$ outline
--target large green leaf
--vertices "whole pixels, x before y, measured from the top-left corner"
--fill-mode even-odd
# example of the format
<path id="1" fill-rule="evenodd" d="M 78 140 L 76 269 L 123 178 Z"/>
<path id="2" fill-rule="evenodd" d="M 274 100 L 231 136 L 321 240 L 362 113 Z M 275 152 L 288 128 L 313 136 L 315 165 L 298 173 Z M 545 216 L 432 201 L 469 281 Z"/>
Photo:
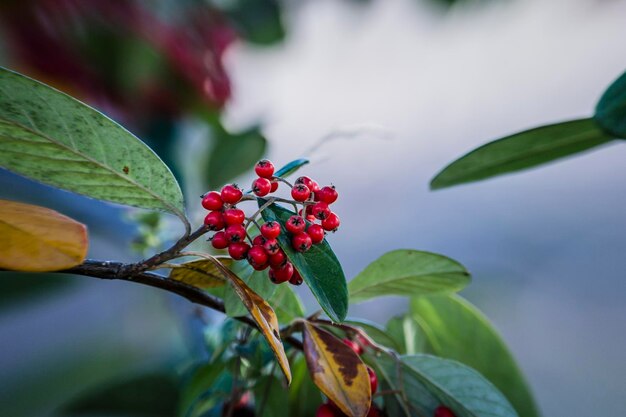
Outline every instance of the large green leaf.
<path id="1" fill-rule="evenodd" d="M 236 261 L 231 270 L 240 278 L 257 294 L 265 300 L 269 300 L 276 290 L 277 286 L 271 282 L 266 271 L 255 271 L 247 261 Z M 225 286 L 224 301 L 226 313 L 230 317 L 235 317 L 247 315 L 248 311 L 240 297 L 231 286 Z"/>
<path id="2" fill-rule="evenodd" d="M 94 109 L 48 86 L 14 72 L 0 68 L 0 166 L 14 172 L 47 184 L 99 199 L 138 207 L 168 211 L 184 219 L 183 197 L 179 186 L 171 172 L 152 150 L 125 129 Z"/>
<path id="3" fill-rule="evenodd" d="M 317 408 L 323 401 L 322 396 L 320 391 L 314 383 L 310 375 L 303 355 L 301 355 L 292 363 L 293 378 L 291 386 L 288 392 L 288 413 L 282 414 L 291 417 L 309 417 L 314 415 Z"/>
<path id="4" fill-rule="evenodd" d="M 300 298 L 289 285 L 285 284 L 286 285 L 278 285 L 273 295 L 268 300 L 269 304 L 273 307 L 280 324 L 287 324 L 295 319 L 304 317 L 305 311 L 304 307 Z"/>
<path id="5" fill-rule="evenodd" d="M 458 362 L 429 355 L 420 354 L 402 356 L 398 364 L 397 359 L 384 355 L 378 361 L 385 374 L 402 381 L 402 385 L 396 382 L 397 386 L 403 386 L 409 403 L 408 407 L 419 411 L 418 415 L 433 415 L 434 409 L 439 405 L 444 405 L 452 410 L 457 417 L 517 417 L 517 414 L 503 394 L 499 392 L 497 388 L 476 371 Z M 430 395 L 426 395 L 420 386 L 424 388 Z"/>
<path id="6" fill-rule="evenodd" d="M 349 293 L 351 302 L 358 302 L 385 295 L 413 296 L 431 293 L 457 291 L 463 288 L 470 280 L 470 275 L 462 265 L 451 259 L 441 255 L 422 251 L 410 250 L 395 250 L 385 254 L 370 264 L 348 284 Z"/>
<path id="7" fill-rule="evenodd" d="M 427 341 L 423 331 L 416 320 L 408 314 L 404 314 L 404 315 L 392 317 L 386 324 L 386 333 L 394 340 L 395 344 L 398 348 L 396 351 L 401 354 L 413 354 L 426 352 Z"/>
<path id="8" fill-rule="evenodd" d="M 435 176 L 430 185 L 432 189 L 438 189 L 469 182 L 477 181 L 504 174 L 529 168 L 575 154 L 607 143 L 613 140 L 612 136 L 604 132 L 593 119 L 581 119 L 535 128 L 490 142 L 472 151 L 451 163 Z"/>
<path id="9" fill-rule="evenodd" d="M 482 313 L 467 301 L 456 295 L 439 295 L 415 298 L 411 302 L 411 313 L 418 322 L 429 343 L 431 351 L 435 355 L 459 361 L 475 369 L 502 391 L 518 412 L 521 417 L 537 417 L 539 414 L 530 390 L 512 355 L 499 335 Z"/>
<path id="10" fill-rule="evenodd" d="M 621 138 L 626 138 L 626 73 L 625 73 L 615 80 L 603 94 L 596 107 L 594 118 L 602 128 L 611 134 Z"/>
<path id="11" fill-rule="evenodd" d="M 332 320 L 340 322 L 346 317 L 348 306 L 348 293 L 344 273 L 340 264 L 330 246 L 325 239 L 321 244 L 313 245 L 309 251 L 302 253 L 295 251 L 292 247 L 288 233 L 283 225 L 295 213 L 272 203 L 262 214 L 265 221 L 277 221 L 281 226 L 281 234 L 278 239 L 281 247 L 289 259 L 302 276 L 304 281 L 309 287 L 322 308 Z M 265 204 L 267 200 L 259 199 L 259 206 Z"/>

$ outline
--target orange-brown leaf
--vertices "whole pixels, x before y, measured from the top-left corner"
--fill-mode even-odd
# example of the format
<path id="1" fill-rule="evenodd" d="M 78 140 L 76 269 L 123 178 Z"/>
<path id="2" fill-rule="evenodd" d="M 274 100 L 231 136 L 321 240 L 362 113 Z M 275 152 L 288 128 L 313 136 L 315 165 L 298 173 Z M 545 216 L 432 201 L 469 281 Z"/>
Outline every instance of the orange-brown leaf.
<path id="1" fill-rule="evenodd" d="M 309 322 L 305 322 L 303 329 L 303 341 L 305 357 L 309 371 L 313 380 L 320 390 L 330 399 L 346 414 L 351 417 L 363 417 L 367 415 L 371 404 L 371 390 L 367 368 L 356 353 L 335 336 Z"/>
<path id="2" fill-rule="evenodd" d="M 82 263 L 86 256 L 88 247 L 87 231 L 86 226 L 53 210 L 38 206 L 4 200 L 0 200 L 0 268 L 19 271 L 36 272 L 42 272 L 66 269 Z"/>
<path id="3" fill-rule="evenodd" d="M 226 279 L 221 271 L 212 260 L 202 259 L 181 264 L 178 268 L 172 268 L 169 278 L 203 289 L 220 287 L 226 284 Z M 232 264 L 232 258 L 216 258 L 228 268 Z"/>

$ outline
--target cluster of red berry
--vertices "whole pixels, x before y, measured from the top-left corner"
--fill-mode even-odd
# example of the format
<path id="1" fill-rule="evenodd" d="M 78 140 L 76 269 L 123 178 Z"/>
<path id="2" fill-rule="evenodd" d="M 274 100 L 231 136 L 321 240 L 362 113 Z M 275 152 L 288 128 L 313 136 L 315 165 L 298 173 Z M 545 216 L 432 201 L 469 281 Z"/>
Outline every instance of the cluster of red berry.
<path id="1" fill-rule="evenodd" d="M 228 184 L 223 187 L 220 192 L 212 191 L 203 196 L 202 204 L 204 208 L 211 211 L 206 215 L 204 222 L 208 229 L 216 232 L 210 239 L 215 249 L 228 249 L 229 256 L 236 260 L 246 259 L 255 270 L 263 270 L 269 267 L 269 278 L 275 283 L 289 282 L 295 285 L 302 284 L 302 278 L 280 247 L 277 239 L 282 232 L 280 223 L 270 221 L 259 225 L 255 219 L 262 213 L 258 210 L 250 219 L 236 205 L 242 201 L 257 199 L 247 195 L 235 184 Z M 337 200 L 338 194 L 333 186 L 320 187 L 315 181 L 305 176 L 299 177 L 293 185 L 281 178 L 274 176 L 274 165 L 268 160 L 261 160 L 255 166 L 255 171 L 258 176 L 253 182 L 250 192 L 259 197 L 264 197 L 278 189 L 280 181 L 290 186 L 292 199 L 275 198 L 275 200 L 293 205 L 297 209 L 298 205 L 302 206 L 298 213 L 290 217 L 284 225 L 291 238 L 292 247 L 297 251 L 304 252 L 310 249 L 312 245 L 322 243 L 326 232 L 334 232 L 340 225 L 339 217 L 328 207 Z M 261 234 L 251 237 L 248 233 L 250 224 L 256 225 Z"/>

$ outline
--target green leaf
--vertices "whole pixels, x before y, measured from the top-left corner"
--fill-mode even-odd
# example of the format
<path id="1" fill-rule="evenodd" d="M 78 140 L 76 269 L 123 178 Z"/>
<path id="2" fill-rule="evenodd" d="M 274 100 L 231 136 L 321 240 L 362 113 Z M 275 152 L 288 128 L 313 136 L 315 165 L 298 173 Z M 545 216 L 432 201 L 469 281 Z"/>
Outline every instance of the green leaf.
<path id="1" fill-rule="evenodd" d="M 274 174 L 275 177 L 280 177 L 284 178 L 289 176 L 296 172 L 300 168 L 305 165 L 309 163 L 308 159 L 301 158 L 301 159 L 294 160 L 285 165 L 276 171 Z"/>
<path id="2" fill-rule="evenodd" d="M 603 129 L 612 135 L 621 138 L 626 138 L 626 73 L 625 73 L 615 80 L 603 94 L 596 107 L 594 118 Z"/>
<path id="3" fill-rule="evenodd" d="M 277 221 L 281 226 L 282 232 L 278 239 L 281 247 L 290 261 L 302 276 L 304 281 L 308 285 L 321 307 L 332 320 L 340 322 L 346 317 L 348 306 L 348 295 L 345 277 L 341 266 L 330 246 L 326 240 L 317 245 L 313 245 L 309 251 L 301 253 L 294 250 L 289 239 L 289 235 L 284 226 L 287 220 L 295 213 L 275 204 L 272 204 L 261 213 L 265 221 Z M 259 207 L 268 201 L 259 198 Z"/>
<path id="4" fill-rule="evenodd" d="M 236 261 L 230 269 L 239 277 L 257 294 L 266 300 L 270 299 L 278 287 L 270 281 L 266 271 L 255 271 L 247 261 Z M 224 301 L 227 316 L 232 317 L 245 316 L 248 311 L 240 298 L 231 286 L 225 286 Z"/>
<path id="5" fill-rule="evenodd" d="M 411 302 L 411 313 L 419 323 L 431 347 L 431 352 L 435 355 L 459 361 L 475 369 L 502 391 L 518 412 L 521 417 L 538 417 L 539 413 L 529 388 L 512 355 L 498 333 L 491 325 L 486 317 L 475 307 L 461 297 L 454 295 L 442 295 L 414 298 Z"/>
<path id="6" fill-rule="evenodd" d="M 226 368 L 226 362 L 222 361 L 213 361 L 213 362 L 201 365 L 195 369 L 188 379 L 183 385 L 180 401 L 178 407 L 178 415 L 183 416 L 190 415 L 203 399 L 220 387 L 216 382 L 223 374 Z M 230 387 L 221 387 L 223 395 L 226 395 Z"/>
<path id="7" fill-rule="evenodd" d="M 125 129 L 94 109 L 48 86 L 14 72 L 0 68 L 0 166 L 16 173 L 50 185 L 102 200 L 144 208 L 168 211 L 185 220 L 182 193 L 172 173 L 151 149 Z"/>
<path id="8" fill-rule="evenodd" d="M 262 45 L 269 45 L 281 41 L 285 36 L 285 29 L 282 21 L 281 12 L 281 4 L 276 0 L 241 0 L 233 2 L 217 2 L 221 7 L 224 12 L 229 18 L 239 33 L 246 41 Z"/>
<path id="9" fill-rule="evenodd" d="M 311 378 L 303 355 L 300 355 L 296 361 L 292 364 L 293 378 L 291 386 L 288 392 L 288 411 L 287 415 L 290 417 L 307 417 L 315 415 L 316 410 L 323 401 L 321 393 Z M 268 413 L 267 417 L 271 417 Z"/>
<path id="10" fill-rule="evenodd" d="M 349 293 L 351 302 L 359 302 L 380 296 L 389 295 L 410 296 L 441 292 L 459 291 L 470 282 L 470 276 L 466 269 L 459 263 L 444 256 L 428 252 L 412 250 L 395 250 L 385 254 L 370 264 L 348 284 Z"/>
<path id="11" fill-rule="evenodd" d="M 305 314 L 305 310 L 300 298 L 289 285 L 278 285 L 273 295 L 269 298 L 268 303 L 273 307 L 280 324 L 286 324 L 298 318 L 302 318 Z"/>
<path id="12" fill-rule="evenodd" d="M 288 392 L 283 386 L 278 378 L 272 375 L 261 377 L 254 388 L 255 408 L 255 417 L 277 417 L 287 415 L 285 412 L 285 397 L 287 396 Z"/>
<path id="13" fill-rule="evenodd" d="M 426 337 L 417 321 L 409 315 L 405 314 L 391 318 L 387 323 L 386 328 L 386 333 L 395 341 L 394 345 L 398 346 L 397 352 L 401 354 L 410 354 L 423 353 L 426 351 L 427 343 Z"/>
<path id="14" fill-rule="evenodd" d="M 614 138 L 605 133 L 593 119 L 581 119 L 535 128 L 490 142 L 468 153 L 450 164 L 437 174 L 430 184 L 431 189 L 438 189 L 469 182 L 481 180 L 500 175 L 533 167 L 565 157 L 573 155 L 610 142 Z"/>
<path id="15" fill-rule="evenodd" d="M 87 394 L 64 408 L 61 414 L 71 416 L 107 415 L 112 416 L 116 415 L 150 417 L 171 417 L 175 415 L 179 398 L 179 391 L 176 379 L 167 374 L 156 373 L 144 375 L 108 386 Z"/>
<path id="16" fill-rule="evenodd" d="M 379 363 L 384 370 L 385 374 L 401 379 L 411 407 L 419 410 L 421 415 L 433 415 L 434 409 L 439 405 L 443 404 L 452 410 L 457 417 L 517 417 L 517 414 L 502 393 L 479 373 L 461 363 L 428 355 L 414 355 L 402 356 L 399 363 L 394 359 L 385 355 L 379 359 Z M 420 389 L 420 385 L 428 392 L 430 396 Z"/>
<path id="17" fill-rule="evenodd" d="M 393 336 L 387 333 L 385 329 L 377 323 L 364 319 L 348 317 L 344 323 L 361 329 L 376 343 L 398 352 L 400 351 L 401 347 Z"/>

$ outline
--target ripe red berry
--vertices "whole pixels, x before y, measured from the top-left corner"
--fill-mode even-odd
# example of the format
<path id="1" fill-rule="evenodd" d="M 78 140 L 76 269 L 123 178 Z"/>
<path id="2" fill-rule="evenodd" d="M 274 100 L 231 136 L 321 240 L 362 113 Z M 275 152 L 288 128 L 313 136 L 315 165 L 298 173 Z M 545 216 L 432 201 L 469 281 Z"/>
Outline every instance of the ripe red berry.
<path id="1" fill-rule="evenodd" d="M 323 241 L 324 237 L 325 236 L 323 227 L 317 224 L 312 224 L 307 228 L 306 232 L 311 238 L 312 244 L 317 244 Z"/>
<path id="2" fill-rule="evenodd" d="M 303 184 L 307 186 L 311 192 L 315 193 L 315 192 L 319 191 L 319 185 L 315 181 L 310 178 L 306 176 L 300 176 L 295 182 L 295 184 Z"/>
<path id="3" fill-rule="evenodd" d="M 373 369 L 367 366 L 367 370 L 369 375 L 371 390 L 372 395 L 373 394 L 377 391 L 378 383 L 377 375 Z"/>
<path id="4" fill-rule="evenodd" d="M 295 184 L 291 191 L 291 195 L 293 199 L 297 201 L 302 202 L 308 199 L 311 193 L 309 188 L 306 185 L 302 184 Z"/>
<path id="5" fill-rule="evenodd" d="M 281 250 L 279 250 L 276 254 L 272 255 L 270 255 L 269 260 L 269 262 L 270 266 L 275 267 L 281 266 L 285 263 L 287 259 L 285 253 Z"/>
<path id="6" fill-rule="evenodd" d="M 303 283 L 303 279 L 299 272 L 294 267 L 294 271 L 292 276 L 289 281 L 290 283 L 291 284 L 297 286 L 301 285 Z"/>
<path id="7" fill-rule="evenodd" d="M 277 238 L 280 234 L 281 229 L 279 223 L 274 221 L 270 221 L 265 223 L 260 227 L 260 231 L 263 236 L 267 239 L 273 239 Z"/>
<path id="8" fill-rule="evenodd" d="M 246 242 L 231 242 L 228 247 L 228 252 L 231 258 L 235 260 L 240 260 L 245 259 L 250 247 Z"/>
<path id="9" fill-rule="evenodd" d="M 263 267 L 268 265 L 269 257 L 263 246 L 257 246 L 255 245 L 248 251 L 247 256 L 248 262 L 254 267 Z"/>
<path id="10" fill-rule="evenodd" d="M 328 208 L 328 204 L 320 201 L 314 204 L 311 209 L 311 214 L 317 218 L 318 219 L 323 220 L 327 218 L 331 213 L 331 211 L 329 207 Z"/>
<path id="11" fill-rule="evenodd" d="M 339 417 L 343 415 L 343 413 L 339 413 L 336 407 L 328 403 L 327 403 L 320 405 L 316 412 L 316 413 L 315 417 Z"/>
<path id="12" fill-rule="evenodd" d="M 230 184 L 224 186 L 221 191 L 221 197 L 224 202 L 230 204 L 235 204 L 241 200 L 243 194 L 241 189 L 235 184 Z"/>
<path id="13" fill-rule="evenodd" d="M 221 210 L 223 206 L 223 201 L 219 193 L 215 191 L 211 191 L 204 196 L 202 200 L 202 205 L 205 209 L 210 210 Z"/>
<path id="14" fill-rule="evenodd" d="M 311 205 L 307 206 L 307 210 L 305 212 L 310 214 L 308 214 L 306 215 L 306 219 L 307 221 L 312 223 L 316 221 L 317 219 L 311 214 L 309 208 L 312 206 L 309 206 Z M 303 211 L 301 208 L 298 213 L 301 217 L 305 217 L 303 215 Z"/>
<path id="15" fill-rule="evenodd" d="M 338 196 L 338 194 L 334 186 L 326 186 L 322 188 L 321 188 L 319 192 L 318 193 L 317 192 L 319 201 L 324 202 L 328 204 L 332 204 L 333 203 L 337 200 Z"/>
<path id="16" fill-rule="evenodd" d="M 223 231 L 222 231 L 215 233 L 211 239 L 210 238 L 212 246 L 216 249 L 223 249 L 227 248 L 229 243 Z"/>
<path id="17" fill-rule="evenodd" d="M 292 245 L 295 250 L 301 252 L 305 252 L 309 250 L 312 244 L 311 238 L 306 232 L 302 232 L 293 236 L 292 241 Z"/>
<path id="18" fill-rule="evenodd" d="M 245 228 L 241 225 L 229 225 L 225 230 L 225 235 L 226 239 L 230 242 L 243 242 L 246 236 L 246 232 Z"/>
<path id="19" fill-rule="evenodd" d="M 260 160 L 255 166 L 255 171 L 258 176 L 264 178 L 272 178 L 272 177 L 274 173 L 274 166 L 272 162 L 266 159 L 262 160 Z"/>
<path id="20" fill-rule="evenodd" d="M 340 220 L 338 216 L 334 213 L 331 213 L 327 218 L 322 221 L 322 226 L 325 230 L 329 231 L 333 231 L 337 230 L 340 224 Z"/>
<path id="21" fill-rule="evenodd" d="M 257 245 L 262 246 L 264 245 L 267 239 L 263 236 L 261 235 L 257 235 L 257 236 L 253 238 L 252 243 L 253 245 Z"/>
<path id="22" fill-rule="evenodd" d="M 450 409 L 445 406 L 441 405 L 435 409 L 434 416 L 435 417 L 456 417 L 454 413 Z"/>
<path id="23" fill-rule="evenodd" d="M 356 342 L 350 339 L 342 339 L 343 343 L 352 349 L 357 355 L 361 355 L 363 352 L 363 348 Z"/>
<path id="24" fill-rule="evenodd" d="M 225 223 L 222 212 L 217 211 L 211 211 L 205 216 L 204 223 L 210 229 L 208 230 L 217 231 L 222 229 L 225 227 Z"/>
<path id="25" fill-rule="evenodd" d="M 264 178 L 258 178 L 252 182 L 252 190 L 254 194 L 260 197 L 262 197 L 268 195 L 271 191 L 272 186 L 270 181 L 268 179 Z"/>
<path id="26" fill-rule="evenodd" d="M 274 255 L 280 251 L 281 250 L 277 240 L 275 239 L 267 239 L 263 246 L 266 252 L 270 255 Z"/>
<path id="27" fill-rule="evenodd" d="M 236 208 L 232 208 L 227 210 L 226 210 L 223 215 L 225 221 L 227 225 L 243 224 L 243 223 L 245 219 L 245 213 L 241 210 Z"/>
<path id="28" fill-rule="evenodd" d="M 288 220 L 285 224 L 285 229 L 286 227 L 287 231 L 293 234 L 297 234 L 302 233 L 305 229 L 306 225 L 305 221 L 301 216 L 293 215 Z"/>
<path id="29" fill-rule="evenodd" d="M 271 181 L 271 188 L 270 192 L 273 193 L 277 190 L 279 186 L 279 182 L 277 181 Z"/>
<path id="30" fill-rule="evenodd" d="M 281 266 L 277 267 L 272 267 L 270 270 L 270 278 L 273 283 L 282 283 L 288 281 L 292 277 L 294 270 L 293 265 L 289 262 L 287 262 Z"/>

